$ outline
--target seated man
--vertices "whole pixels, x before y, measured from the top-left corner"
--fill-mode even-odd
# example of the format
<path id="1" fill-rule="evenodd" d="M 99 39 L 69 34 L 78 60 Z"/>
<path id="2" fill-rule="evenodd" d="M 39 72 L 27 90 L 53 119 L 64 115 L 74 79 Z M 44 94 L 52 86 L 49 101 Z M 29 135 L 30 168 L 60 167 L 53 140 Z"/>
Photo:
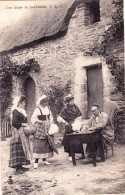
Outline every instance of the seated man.
<path id="1" fill-rule="evenodd" d="M 100 109 L 99 105 L 95 104 L 93 104 L 91 108 L 91 110 L 93 114 L 94 115 L 90 118 L 89 123 L 89 128 L 88 126 L 87 131 L 91 131 L 92 132 L 97 131 L 101 131 L 102 137 L 102 138 L 104 145 L 106 145 L 113 142 L 114 138 L 114 131 L 113 131 L 111 123 L 109 118 L 107 114 L 103 112 L 100 111 Z M 88 150 L 89 146 L 89 144 L 87 147 Z"/>

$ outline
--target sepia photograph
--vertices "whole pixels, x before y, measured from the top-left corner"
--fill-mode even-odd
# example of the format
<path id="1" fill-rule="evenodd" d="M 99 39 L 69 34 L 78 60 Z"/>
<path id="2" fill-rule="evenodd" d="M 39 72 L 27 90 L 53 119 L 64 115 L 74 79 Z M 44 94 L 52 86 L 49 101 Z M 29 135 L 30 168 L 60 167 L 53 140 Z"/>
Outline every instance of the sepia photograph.
<path id="1" fill-rule="evenodd" d="M 89 195 L 100 194 L 125 195 L 125 99 L 124 94 L 125 88 L 124 75 L 124 16 L 123 12 L 124 4 L 123 0 L 8 0 L 0 0 L 0 133 L 1 137 L 0 146 L 1 150 L 0 154 L 1 186 L 0 195 Z"/>

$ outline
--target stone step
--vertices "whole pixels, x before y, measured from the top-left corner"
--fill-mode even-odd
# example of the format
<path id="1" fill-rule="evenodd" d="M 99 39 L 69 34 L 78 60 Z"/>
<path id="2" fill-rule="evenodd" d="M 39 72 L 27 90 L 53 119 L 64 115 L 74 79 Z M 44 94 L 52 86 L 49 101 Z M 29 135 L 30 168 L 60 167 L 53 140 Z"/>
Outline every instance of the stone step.
<path id="1" fill-rule="evenodd" d="M 121 125 L 125 125 L 125 120 L 124 120 L 120 122 L 123 124 Z"/>
<path id="2" fill-rule="evenodd" d="M 121 107 L 125 108 L 125 104 L 124 103 L 122 104 L 116 104 L 120 107 Z"/>
<path id="3" fill-rule="evenodd" d="M 117 102 L 118 105 L 125 105 L 125 102 L 121 101 L 123 102 Z"/>
<path id="4" fill-rule="evenodd" d="M 125 120 L 125 115 L 124 113 L 121 117 L 122 120 Z"/>
<path id="5" fill-rule="evenodd" d="M 119 108 L 118 106 L 119 110 L 124 112 L 125 111 L 125 107 L 123 106 L 119 106 Z"/>
<path id="6" fill-rule="evenodd" d="M 122 125 L 122 129 L 125 129 L 125 125 Z"/>
<path id="7" fill-rule="evenodd" d="M 121 114 L 121 119 L 124 120 L 125 120 L 125 114 L 123 114 L 122 116 Z"/>
<path id="8" fill-rule="evenodd" d="M 125 118 L 125 112 L 123 110 L 122 113 L 121 117 L 124 118 Z"/>
<path id="9" fill-rule="evenodd" d="M 125 112 L 125 108 L 121 107 L 119 107 L 119 111 L 122 112 L 123 112 L 124 115 Z"/>
<path id="10" fill-rule="evenodd" d="M 121 102 L 116 102 L 121 105 L 125 105 L 125 101 L 119 101 Z"/>
<path id="11" fill-rule="evenodd" d="M 125 104 L 123 103 L 119 104 L 116 104 L 120 107 L 125 107 Z"/>

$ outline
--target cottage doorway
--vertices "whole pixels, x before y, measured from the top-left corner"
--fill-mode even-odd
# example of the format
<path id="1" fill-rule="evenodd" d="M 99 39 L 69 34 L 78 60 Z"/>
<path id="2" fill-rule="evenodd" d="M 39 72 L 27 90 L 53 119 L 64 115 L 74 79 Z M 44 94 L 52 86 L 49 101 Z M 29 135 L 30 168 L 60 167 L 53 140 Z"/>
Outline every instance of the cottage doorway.
<path id="1" fill-rule="evenodd" d="M 25 79 L 23 87 L 24 94 L 26 97 L 26 107 L 28 118 L 28 122 L 31 122 L 31 117 L 36 106 L 36 93 L 35 84 L 34 80 L 30 77 L 29 77 Z"/>
<path id="2" fill-rule="evenodd" d="M 92 114 L 91 113 L 91 107 L 93 103 L 96 103 L 100 105 L 101 109 L 103 109 L 103 88 L 102 71 L 102 67 L 101 65 L 97 65 L 95 66 L 87 67 L 86 74 L 87 72 L 87 89 L 88 111 L 88 118 L 90 118 Z"/>

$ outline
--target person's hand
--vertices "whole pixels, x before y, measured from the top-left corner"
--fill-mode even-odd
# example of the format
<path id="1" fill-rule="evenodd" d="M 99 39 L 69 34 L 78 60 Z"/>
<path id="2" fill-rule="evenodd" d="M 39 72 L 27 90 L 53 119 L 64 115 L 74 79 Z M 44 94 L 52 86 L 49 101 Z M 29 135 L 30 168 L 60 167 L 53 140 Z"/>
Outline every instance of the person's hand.
<path id="1" fill-rule="evenodd" d="M 65 122 L 65 126 L 68 126 L 70 124 L 67 122 Z"/>
<path id="2" fill-rule="evenodd" d="M 90 128 L 86 126 L 85 125 L 84 130 L 88 130 Z"/>
<path id="3" fill-rule="evenodd" d="M 22 127 L 26 127 L 27 125 L 27 123 L 22 123 Z"/>
<path id="4" fill-rule="evenodd" d="M 37 120 L 36 123 L 41 124 L 44 122 L 41 120 Z"/>
<path id="5" fill-rule="evenodd" d="M 93 128 L 89 128 L 86 130 L 90 131 L 93 131 Z"/>
<path id="6" fill-rule="evenodd" d="M 89 128 L 88 127 L 87 131 L 95 131 L 95 128 L 93 127 Z"/>

